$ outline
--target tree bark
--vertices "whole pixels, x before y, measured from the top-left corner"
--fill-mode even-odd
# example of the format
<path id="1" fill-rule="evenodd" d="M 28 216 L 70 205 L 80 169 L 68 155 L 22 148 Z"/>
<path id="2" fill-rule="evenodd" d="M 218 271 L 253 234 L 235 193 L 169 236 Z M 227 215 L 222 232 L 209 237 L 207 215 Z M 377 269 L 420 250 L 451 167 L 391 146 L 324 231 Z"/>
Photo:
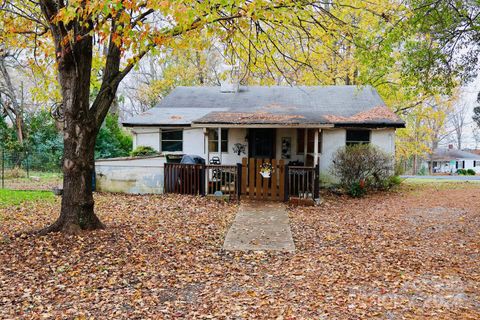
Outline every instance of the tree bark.
<path id="1" fill-rule="evenodd" d="M 94 148 L 97 134 L 100 126 L 90 111 L 90 81 L 93 52 L 91 36 L 87 36 L 82 40 L 77 42 L 70 47 L 57 48 L 57 60 L 60 84 L 62 89 L 64 121 L 63 135 L 64 147 L 63 168 L 64 182 L 60 216 L 52 225 L 40 231 L 41 234 L 60 231 L 68 233 L 77 233 L 81 230 L 91 230 L 105 228 L 94 212 L 94 203 L 92 185 L 92 179 L 94 167 Z"/>

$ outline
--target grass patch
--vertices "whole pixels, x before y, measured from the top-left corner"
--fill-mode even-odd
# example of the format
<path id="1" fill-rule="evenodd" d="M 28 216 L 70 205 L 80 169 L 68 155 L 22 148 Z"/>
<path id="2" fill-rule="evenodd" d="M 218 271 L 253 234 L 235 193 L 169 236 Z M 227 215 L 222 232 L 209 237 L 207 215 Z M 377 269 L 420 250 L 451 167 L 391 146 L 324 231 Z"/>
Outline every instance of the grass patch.
<path id="1" fill-rule="evenodd" d="M 0 189 L 0 207 L 3 206 L 18 205 L 24 202 L 47 201 L 53 201 L 54 197 L 53 193 L 49 191 L 31 191 Z"/>
<path id="2" fill-rule="evenodd" d="M 434 184 L 453 183 L 480 183 L 480 180 L 466 180 L 446 179 L 439 179 L 419 178 L 405 178 L 407 179 L 403 179 L 404 183 L 417 184 Z"/>

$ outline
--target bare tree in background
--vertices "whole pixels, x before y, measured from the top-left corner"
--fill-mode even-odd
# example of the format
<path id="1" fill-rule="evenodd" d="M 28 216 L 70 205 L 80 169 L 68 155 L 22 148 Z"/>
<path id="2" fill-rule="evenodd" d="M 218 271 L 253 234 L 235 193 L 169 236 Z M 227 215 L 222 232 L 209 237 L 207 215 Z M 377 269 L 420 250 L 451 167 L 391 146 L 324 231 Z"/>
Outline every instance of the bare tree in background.
<path id="1" fill-rule="evenodd" d="M 472 134 L 474 141 L 475 144 L 474 149 L 478 149 L 480 145 L 480 127 L 478 125 L 474 124 L 472 126 Z"/>
<path id="2" fill-rule="evenodd" d="M 158 56 L 147 56 L 139 63 L 137 68 L 132 73 L 128 75 L 124 82 L 119 89 L 119 96 L 121 103 L 121 111 L 124 118 L 145 112 L 156 105 L 173 89 L 178 86 L 211 85 L 217 85 L 219 82 L 216 68 L 223 60 L 217 48 L 213 45 L 203 50 L 188 50 Z"/>
<path id="3" fill-rule="evenodd" d="M 0 114 L 5 115 L 8 117 L 15 128 L 17 133 L 18 144 L 23 145 L 24 139 L 25 138 L 24 131 L 23 110 L 24 112 L 23 95 L 23 89 L 21 85 L 20 98 L 18 95 L 13 83 L 8 64 L 9 60 L 15 60 L 15 55 L 9 52 L 4 48 L 0 48 Z"/>
<path id="4" fill-rule="evenodd" d="M 451 138 L 452 141 L 458 150 L 462 150 L 462 145 L 464 134 L 464 130 L 466 125 L 468 125 L 467 118 L 468 113 L 469 109 L 466 104 L 459 104 L 455 106 L 453 111 L 450 115 L 448 121 L 450 127 L 453 135 Z"/>

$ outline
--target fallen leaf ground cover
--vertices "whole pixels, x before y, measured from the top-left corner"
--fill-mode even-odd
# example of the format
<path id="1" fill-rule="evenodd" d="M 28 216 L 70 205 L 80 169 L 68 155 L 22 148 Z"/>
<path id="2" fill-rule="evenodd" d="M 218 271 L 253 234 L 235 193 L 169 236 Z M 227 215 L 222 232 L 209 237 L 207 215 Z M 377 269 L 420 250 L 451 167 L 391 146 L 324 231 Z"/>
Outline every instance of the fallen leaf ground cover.
<path id="1" fill-rule="evenodd" d="M 407 186 L 395 193 L 371 195 L 362 199 L 353 199 L 325 194 L 325 202 L 317 207 L 292 207 L 289 212 L 291 226 L 297 248 L 296 253 L 229 253 L 221 250 L 225 234 L 234 217 L 237 206 L 188 196 L 140 196 L 96 194 L 97 212 L 107 226 L 106 230 L 73 236 L 54 234 L 44 237 L 33 236 L 11 237 L 16 233 L 44 226 L 55 219 L 60 200 L 24 202 L 19 205 L 0 208 L 0 214 L 9 218 L 0 224 L 0 318 L 108 318 L 141 319 L 145 318 L 316 319 L 392 319 L 409 318 L 478 319 L 480 315 L 480 185 L 457 184 L 437 186 Z"/>

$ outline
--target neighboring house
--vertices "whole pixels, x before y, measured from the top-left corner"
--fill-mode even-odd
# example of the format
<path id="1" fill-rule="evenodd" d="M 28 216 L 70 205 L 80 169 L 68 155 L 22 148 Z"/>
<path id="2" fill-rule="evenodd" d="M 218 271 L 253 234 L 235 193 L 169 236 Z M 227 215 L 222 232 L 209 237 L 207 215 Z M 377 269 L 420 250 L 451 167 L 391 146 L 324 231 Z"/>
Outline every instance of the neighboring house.
<path id="1" fill-rule="evenodd" d="M 406 123 L 387 107 L 375 89 L 369 86 L 362 87 L 352 86 L 306 86 L 296 87 L 274 86 L 252 86 L 226 90 L 221 87 L 178 87 L 162 100 L 159 105 L 139 115 L 124 121 L 123 126 L 130 127 L 134 137 L 134 148 L 138 146 L 149 146 L 160 152 L 161 156 L 155 161 L 165 161 L 163 156 L 174 153 L 197 155 L 206 159 L 207 164 L 217 159 L 223 165 L 235 165 L 242 162 L 242 158 L 255 158 L 283 160 L 284 164 L 311 166 L 319 166 L 320 175 L 328 175 L 332 164 L 332 158 L 336 151 L 346 145 L 369 143 L 393 155 L 395 151 L 395 129 L 404 127 Z"/>
<path id="2" fill-rule="evenodd" d="M 455 149 L 450 144 L 449 148 L 439 148 L 434 151 L 427 166 L 429 168 L 431 165 L 433 173 L 455 173 L 459 169 L 473 169 L 478 175 L 480 172 L 480 155 L 473 153 L 465 151 Z"/>

